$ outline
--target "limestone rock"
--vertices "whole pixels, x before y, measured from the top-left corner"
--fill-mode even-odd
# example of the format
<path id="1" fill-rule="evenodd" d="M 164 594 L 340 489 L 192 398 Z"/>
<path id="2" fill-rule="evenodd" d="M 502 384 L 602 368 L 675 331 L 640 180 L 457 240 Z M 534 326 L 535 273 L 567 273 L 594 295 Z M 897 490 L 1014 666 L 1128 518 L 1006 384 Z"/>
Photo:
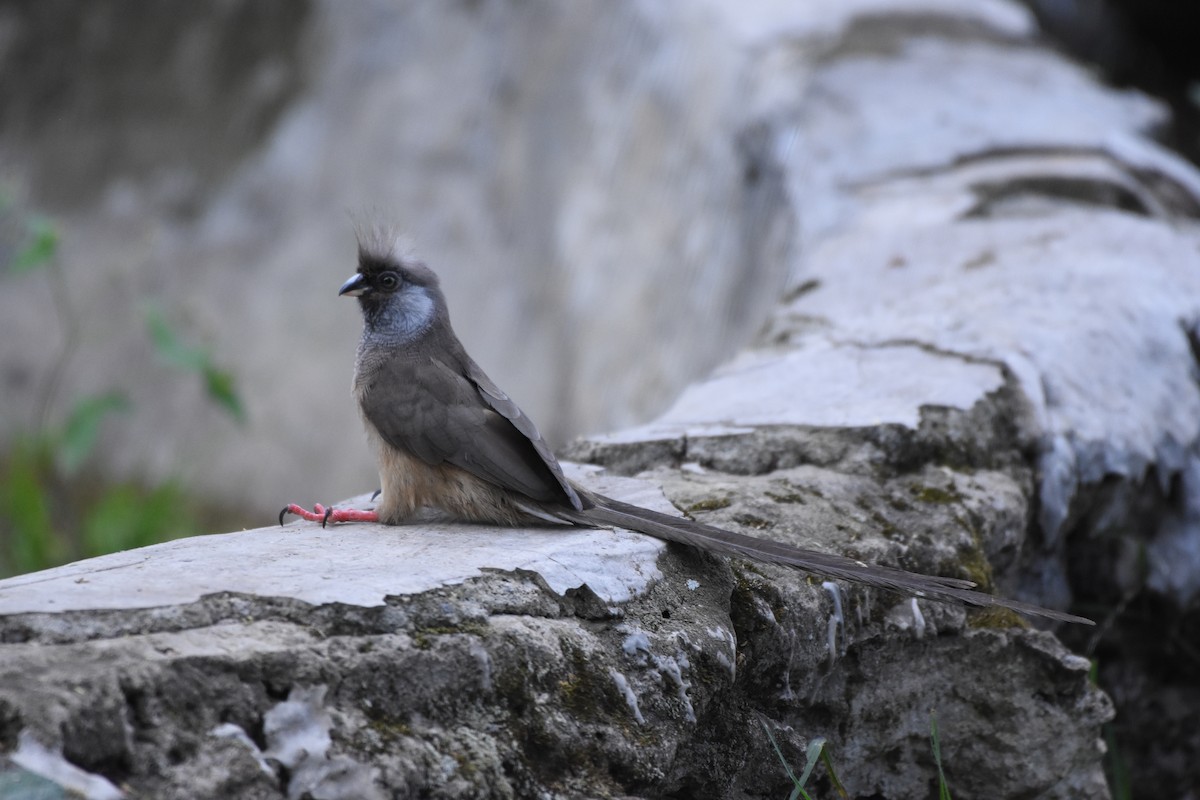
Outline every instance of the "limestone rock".
<path id="1" fill-rule="evenodd" d="M 280 105 L 228 164 L 176 181 L 171 172 L 106 176 L 98 215 L 66 208 L 64 268 L 89 310 L 80 326 L 99 349 L 71 370 L 70 391 L 121 375 L 146 413 L 108 443 L 107 468 L 162 474 L 181 462 L 192 485 L 271 509 L 288 500 L 353 495 L 374 481 L 347 390 L 356 316 L 332 297 L 353 251 L 343 209 L 378 206 L 399 217 L 442 273 L 467 346 L 550 433 L 616 427 L 570 446 L 590 482 L 637 476 L 619 491 L 729 528 L 914 569 L 964 577 L 1019 598 L 1113 617 L 1094 653 L 1120 711 L 1116 730 L 1157 797 L 1196 782 L 1194 750 L 1200 690 L 1169 648 L 1195 619 L 1200 531 L 1200 393 L 1196 390 L 1200 177 L 1150 139 L 1164 112 L 1142 95 L 1102 88 L 1082 69 L 1045 49 L 1019 6 L 995 0 L 873 0 L 615 5 L 602 11 L 555 4 L 312 4 L 300 27 L 278 27 L 283 64 L 305 57 L 304 81 L 258 85 Z M 790 789 L 763 725 L 795 767 L 811 739 L 824 736 L 852 796 L 925 797 L 935 777 L 927 729 L 933 711 L 954 796 L 1105 797 L 1100 728 L 1114 709 L 1089 678 L 1090 642 L 1077 634 L 1031 630 L 1010 615 L 982 615 L 668 547 L 623 532 L 483 529 L 424 520 L 406 528 L 288 526 L 176 542 L 0 582 L 0 784 L 158 797 L 782 797 Z M 226 426 L 187 390 L 147 371 L 145 344 L 119 324 L 148 285 L 237 368 L 253 422 L 246 432 Z M 36 348 L 58 346 L 45 311 L 8 275 L 0 304 L 0 361 L 14 420 L 32 407 Z M 20 183 L 23 148 L 39 144 L 0 138 L 0 158 Z"/>

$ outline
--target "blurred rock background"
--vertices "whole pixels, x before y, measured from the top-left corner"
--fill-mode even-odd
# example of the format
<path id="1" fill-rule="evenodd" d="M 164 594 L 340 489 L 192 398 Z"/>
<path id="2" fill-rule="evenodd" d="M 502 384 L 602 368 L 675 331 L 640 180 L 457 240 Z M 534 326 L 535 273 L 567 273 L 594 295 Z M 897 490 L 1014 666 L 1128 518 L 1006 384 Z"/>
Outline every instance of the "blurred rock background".
<path id="1" fill-rule="evenodd" d="M 551 2 L 289 3 L 10 3 L 0 6 L 0 70 L 4 75 L 0 161 L 10 256 L 20 255 L 34 214 L 53 219 L 61 293 L 47 268 L 4 275 L 0 303 L 0 375 L 4 396 L 2 435 L 7 448 L 40 422 L 65 425 L 79 399 L 116 393 L 127 400 L 123 413 L 104 414 L 90 468 L 110 479 L 175 480 L 186 493 L 236 513 L 222 523 L 262 524 L 285 501 L 334 500 L 376 484 L 348 387 L 359 322 L 355 305 L 335 297 L 338 284 L 354 271 L 353 221 L 377 219 L 396 224 L 444 278 L 458 331 L 478 360 L 521 402 L 553 441 L 646 419 L 748 337 L 783 287 L 788 232 L 776 213 L 785 201 L 769 167 L 774 143 L 760 133 L 742 100 L 755 86 L 747 54 L 703 4 L 566 6 Z M 183 347 L 202 350 L 243 409 L 235 415 L 198 381 L 173 369 L 147 333 L 147 315 L 157 315 Z"/>
<path id="2" fill-rule="evenodd" d="M 619 428 L 654 417 L 690 382 L 740 349 L 790 284 L 795 256 L 839 222 L 836 201 L 796 212 L 797 186 L 785 186 L 783 161 L 809 158 L 817 182 L 823 155 L 800 141 L 807 77 L 852 18 L 906 14 L 912 25 L 939 2 L 643 3 L 296 1 L 184 3 L 45 0 L 0 4 L 0 274 L 0 501 L 0 574 L 183 533 L 264 524 L 284 502 L 330 501 L 374 487 L 375 476 L 348 390 L 359 314 L 335 289 L 354 270 L 354 221 L 377 219 L 396 224 L 443 277 L 458 331 L 473 354 L 560 446 L 576 434 Z M 1060 33 L 1099 24 L 1125 52 L 1159 48 L 1116 13 L 1087 14 L 1095 5 L 1040 2 L 1035 10 Z M 1029 25 L 1020 5 L 989 1 L 963 5 L 964 25 L 976 14 L 1015 31 Z"/>
<path id="3" fill-rule="evenodd" d="M 816 276 L 809 256 L 838 250 L 865 219 L 871 232 L 842 263 L 847 287 L 864 277 L 860 246 L 885 251 L 929 216 L 962 212 L 930 208 L 931 199 L 987 192 L 989 157 L 1022 154 L 1078 156 L 1047 183 L 1040 163 L 986 202 L 1035 220 L 1055 198 L 1172 220 L 1196 217 L 1194 174 L 1142 137 L 1150 134 L 1195 161 L 1200 150 L 1194 32 L 1200 28 L 1191 4 L 1105 0 L 795 0 L 561 3 L 546 0 L 209 2 L 0 2 L 0 576 L 187 533 L 269 524 L 283 502 L 333 501 L 376 486 L 349 388 L 359 314 L 334 292 L 353 269 L 355 220 L 393 221 L 444 277 L 458 330 L 472 352 L 560 446 L 576 434 L 618 429 L 655 417 L 689 384 L 753 339 L 782 296 L 799 309 Z M 1100 415 L 1058 462 L 1084 454 L 1098 470 L 1086 475 L 1071 463 L 1057 495 L 1051 469 L 1038 501 L 1043 530 L 1077 531 L 1073 581 L 1136 611 L 1102 628 L 1106 641 L 1070 643 L 1096 658 L 1098 680 L 1120 709 L 1110 746 L 1114 787 L 1131 783 L 1119 773 L 1160 771 L 1164 788 L 1193 773 L 1195 730 L 1194 568 L 1197 474 L 1191 436 L 1167 442 L 1150 478 L 1143 451 L 1117 441 L 1113 416 Z M 1119 372 L 1071 384 L 1120 402 L 1124 390 L 1174 397 L 1162 381 L 1121 381 Z M 1177 567 L 1180 583 L 1137 595 L 1147 563 Z M 1171 428 L 1122 416 L 1136 443 Z M 904 181 L 948 182 L 914 205 Z M 1082 68 L 1046 53 L 1049 40 L 1091 65 Z M 1159 275 L 1185 260 L 1178 249 L 1152 261 Z M 886 308 L 855 327 L 904 318 Z M 1104 78 L 1129 91 L 1097 92 L 1092 75 Z M 1190 415 L 1186 403 L 1169 404 L 1168 423 Z M 946 243 L 932 239 L 927 263 L 939 262 Z M 1135 308 L 1149 319 L 1168 303 Z M 794 324 L 821 324 L 806 310 Z"/>

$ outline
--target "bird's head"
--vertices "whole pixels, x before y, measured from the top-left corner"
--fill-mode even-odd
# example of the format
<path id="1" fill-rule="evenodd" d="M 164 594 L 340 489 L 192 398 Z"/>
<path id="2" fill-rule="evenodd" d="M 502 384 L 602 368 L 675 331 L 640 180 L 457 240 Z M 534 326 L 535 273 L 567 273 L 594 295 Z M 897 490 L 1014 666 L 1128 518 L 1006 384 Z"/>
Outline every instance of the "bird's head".
<path id="1" fill-rule="evenodd" d="M 359 298 L 367 331 L 400 341 L 415 340 L 430 330 L 440 317 L 444 317 L 445 305 L 437 275 L 422 263 L 398 255 L 393 247 L 380 247 L 376 242 L 360 240 L 358 271 L 340 287 L 338 295 Z"/>

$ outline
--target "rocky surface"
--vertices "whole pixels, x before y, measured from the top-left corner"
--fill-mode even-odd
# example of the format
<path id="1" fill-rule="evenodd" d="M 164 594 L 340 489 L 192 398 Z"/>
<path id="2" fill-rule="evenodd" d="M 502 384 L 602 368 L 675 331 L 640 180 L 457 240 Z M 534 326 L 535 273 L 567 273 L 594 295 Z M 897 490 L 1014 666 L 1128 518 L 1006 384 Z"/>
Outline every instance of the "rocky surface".
<path id="1" fill-rule="evenodd" d="M 644 412 L 749 338 L 748 347 L 650 423 L 574 443 L 570 457 L 643 482 L 620 490 L 732 529 L 924 571 L 972 578 L 991 590 L 1096 616 L 1100 632 L 1034 631 L 1009 614 L 972 614 L 606 532 L 492 531 L 426 521 L 403 530 L 295 525 L 180 542 L 0 582 L 0 785 L 70 785 L 91 796 L 204 797 L 783 797 L 790 787 L 763 725 L 797 769 L 809 740 L 824 736 L 851 797 L 926 797 L 936 780 L 927 730 L 933 712 L 954 796 L 1106 797 L 1100 730 L 1114 709 L 1089 678 L 1091 657 L 1119 712 L 1110 739 L 1149 796 L 1176 796 L 1197 783 L 1195 641 L 1200 553 L 1200 391 L 1196 387 L 1200 177 L 1150 139 L 1163 113 L 1143 96 L 1100 88 L 1084 70 L 1037 45 L 1029 18 L 1012 3 L 865 2 L 798 4 L 620 6 L 602 21 L 540 6 L 411 6 L 400 19 L 367 4 L 315 5 L 308 35 L 329 49 L 302 97 L 199 213 L 164 224 L 137 216 L 154 195 L 139 183 L 113 189 L 90 256 L 120 261 L 130 241 L 146 246 L 121 279 L 185 257 L 195 272 L 158 278 L 239 357 L 255 424 L 250 432 L 189 429 L 179 440 L 127 447 L 112 464 L 189 451 L 197 484 L 282 501 L 363 491 L 372 479 L 347 396 L 334 379 L 353 339 L 354 312 L 327 313 L 350 241 L 325 234 L 347 204 L 399 207 L 447 281 L 468 345 L 531 412 L 608 402 L 586 386 L 635 386 Z M 10 343 L 37 330 L 36 309 L 25 301 L 0 316 L 9 377 L 28 369 Z M 140 385 L 161 429 L 197 415 L 151 381 Z M 305 370 L 279 371 L 280 347 L 243 345 L 270 330 L 308 360 Z M 119 342 L 77 379 L 136 360 Z M 412 64 L 436 65 L 461 92 L 412 79 Z M 125 289 L 76 288 L 105 307 Z M 63 257 L 82 276 L 83 244 Z M 498 299 L 485 318 L 468 298 Z M 577 387 L 525 382 L 535 372 Z M 516 355 L 515 384 L 498 364 Z"/>
<path id="2" fill-rule="evenodd" d="M 399 530 L 360 524 L 327 531 L 298 522 L 287 527 L 176 542 L 0 582 L 0 738 L 11 751 L 5 779 L 47 776 L 97 797 L 302 797 L 771 796 L 787 792 L 787 779 L 762 728 L 768 726 L 795 767 L 812 738 L 827 737 L 842 781 L 854 795 L 911 796 L 927 791 L 933 772 L 927 726 L 936 714 L 951 785 L 965 797 L 1001 791 L 1054 797 L 1105 796 L 1098 727 L 1112 707 L 1088 679 L 1089 662 L 1008 614 L 967 615 L 963 610 L 813 580 L 793 571 L 671 550 L 640 536 L 608 532 L 502 531 L 423 523 Z M 904 566 L 992 581 L 993 562 L 1003 574 L 1019 561 L 1031 485 L 1002 470 L 949 470 L 935 465 L 886 480 L 862 458 L 859 470 L 801 466 L 754 478 L 697 470 L 654 472 L 678 505 L 721 524 Z M 645 501 L 636 481 L 619 484 L 623 498 Z M 454 563 L 458 575 L 438 574 L 436 563 Z M 83 774 L 62 777 L 67 764 Z"/>

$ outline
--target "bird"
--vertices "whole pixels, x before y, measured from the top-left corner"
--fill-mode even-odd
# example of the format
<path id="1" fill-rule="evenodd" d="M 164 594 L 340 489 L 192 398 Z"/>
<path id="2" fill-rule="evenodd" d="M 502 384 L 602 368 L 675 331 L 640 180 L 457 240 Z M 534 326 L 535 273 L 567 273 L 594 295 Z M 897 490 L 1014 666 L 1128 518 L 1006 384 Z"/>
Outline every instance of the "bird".
<path id="1" fill-rule="evenodd" d="M 796 568 L 819 576 L 862 584 L 909 596 L 960 605 L 1006 608 L 1024 614 L 1075 623 L 1095 624 L 1087 618 L 977 591 L 970 580 L 921 574 L 751 536 L 632 505 L 589 490 L 567 478 L 555 454 L 527 414 L 472 360 L 452 328 L 448 306 L 436 272 L 405 252 L 387 228 L 359 229 L 357 272 L 340 286 L 338 296 L 357 298 L 363 318 L 352 387 L 378 466 L 382 494 L 374 510 L 289 504 L 278 514 L 281 526 L 289 513 L 319 523 L 373 522 L 402 525 L 425 507 L 440 509 L 454 520 L 503 526 L 550 524 L 595 528 L 621 528 L 717 554 Z"/>

